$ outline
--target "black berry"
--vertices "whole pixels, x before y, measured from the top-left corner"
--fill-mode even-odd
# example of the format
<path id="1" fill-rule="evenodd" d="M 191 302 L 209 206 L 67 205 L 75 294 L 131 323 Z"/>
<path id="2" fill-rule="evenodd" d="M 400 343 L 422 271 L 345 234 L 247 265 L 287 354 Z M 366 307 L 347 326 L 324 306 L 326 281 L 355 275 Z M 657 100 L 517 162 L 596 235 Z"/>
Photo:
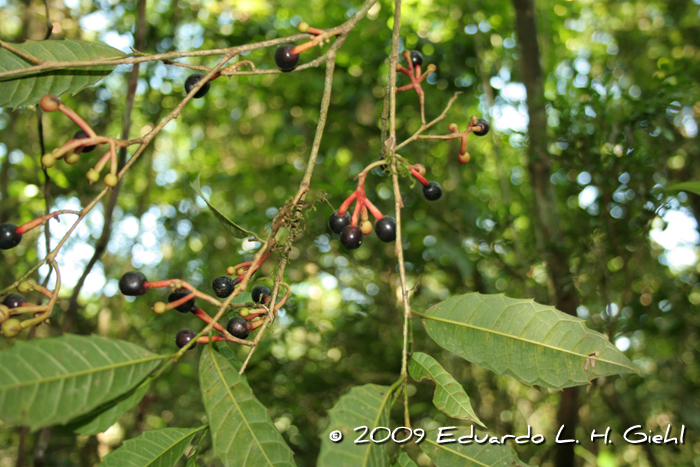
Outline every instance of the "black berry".
<path id="1" fill-rule="evenodd" d="M 0 249 L 5 250 L 13 248 L 20 243 L 22 236 L 21 234 L 16 233 L 17 226 L 13 224 L 9 223 L 0 224 Z"/>
<path id="2" fill-rule="evenodd" d="M 361 246 L 363 239 L 363 234 L 360 228 L 356 226 L 349 225 L 341 232 L 340 239 L 341 244 L 346 248 L 351 250 L 359 248 Z"/>
<path id="3" fill-rule="evenodd" d="M 475 131 L 474 133 L 478 136 L 484 136 L 488 133 L 490 128 L 488 123 L 483 119 L 478 119 L 477 124 L 481 126 L 483 130 L 479 131 Z"/>
<path id="4" fill-rule="evenodd" d="M 396 220 L 392 217 L 387 216 L 383 217 L 375 223 L 375 231 L 377 236 L 381 241 L 386 242 L 393 242 L 396 238 Z"/>
<path id="5" fill-rule="evenodd" d="M 414 67 L 417 66 L 422 66 L 423 61 L 423 57 L 421 53 L 418 51 L 416 51 L 415 50 L 410 52 L 411 61 Z"/>
<path id="6" fill-rule="evenodd" d="M 240 317 L 233 317 L 227 324 L 226 328 L 229 333 L 235 337 L 242 339 L 246 339 L 250 332 L 250 328 L 248 322 L 244 319 Z"/>
<path id="7" fill-rule="evenodd" d="M 270 288 L 266 286 L 262 285 L 257 285 L 252 289 L 251 294 L 253 302 L 260 303 L 264 304 L 268 302 L 272 292 Z"/>
<path id="8" fill-rule="evenodd" d="M 89 138 L 89 136 L 84 130 L 80 129 L 73 135 L 73 139 L 85 139 Z M 96 145 L 92 145 L 90 146 L 86 146 L 82 147 L 81 152 L 83 153 L 87 153 L 93 151 L 96 147 Z"/>
<path id="9" fill-rule="evenodd" d="M 4 305 L 11 309 L 20 307 L 23 302 L 26 302 L 26 298 L 21 295 L 17 294 L 10 294 L 3 300 L 3 305 Z"/>
<path id="10" fill-rule="evenodd" d="M 337 212 L 333 212 L 330 217 L 328 223 L 329 228 L 333 233 L 340 234 L 345 227 L 349 225 L 351 220 L 350 213 L 346 212 L 344 216 L 340 216 Z"/>
<path id="11" fill-rule="evenodd" d="M 295 46 L 293 45 L 284 45 L 279 47 L 276 51 L 274 56 L 274 60 L 277 66 L 281 71 L 285 72 L 289 72 L 295 69 L 299 61 L 299 54 L 293 54 L 292 51 Z"/>
<path id="12" fill-rule="evenodd" d="M 205 75 L 197 73 L 189 76 L 185 82 L 185 90 L 188 95 L 191 91 L 204 76 Z M 194 94 L 193 98 L 199 98 L 204 97 L 207 93 L 210 87 L 210 81 L 208 81 Z"/>
<path id="13" fill-rule="evenodd" d="M 234 291 L 235 285 L 232 279 L 226 276 L 219 276 L 212 282 L 212 286 L 213 290 L 217 297 L 221 298 L 225 298 L 231 295 Z"/>
<path id="14" fill-rule="evenodd" d="M 439 183 L 434 181 L 430 181 L 428 185 L 423 185 L 423 194 L 426 199 L 430 201 L 434 201 L 439 199 L 442 195 L 442 189 Z"/>
<path id="15" fill-rule="evenodd" d="M 194 298 L 176 307 L 176 310 L 182 313 L 187 313 L 193 311 L 195 304 L 195 300 Z M 180 299 L 190 294 L 189 290 L 176 290 L 171 293 L 168 297 L 168 302 L 170 303 Z"/>
<path id="16" fill-rule="evenodd" d="M 176 335 L 176 344 L 178 348 L 181 348 L 188 344 L 196 335 L 194 331 L 190 329 L 181 329 Z M 193 344 L 188 350 L 194 349 L 197 344 Z"/>
<path id="17" fill-rule="evenodd" d="M 122 294 L 129 296 L 138 296 L 146 293 L 145 285 L 147 281 L 146 277 L 141 273 L 136 271 L 132 271 L 124 274 L 119 282 L 119 288 Z"/>

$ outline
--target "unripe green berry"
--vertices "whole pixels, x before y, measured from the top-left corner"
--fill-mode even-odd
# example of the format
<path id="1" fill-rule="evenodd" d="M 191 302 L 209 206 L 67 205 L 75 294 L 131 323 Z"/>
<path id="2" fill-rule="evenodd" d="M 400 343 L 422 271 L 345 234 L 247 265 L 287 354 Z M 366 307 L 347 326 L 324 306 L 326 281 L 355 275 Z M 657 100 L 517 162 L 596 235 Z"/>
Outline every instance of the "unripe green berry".
<path id="1" fill-rule="evenodd" d="M 11 318 L 2 323 L 1 328 L 4 335 L 8 338 L 12 338 L 18 335 L 22 331 L 21 322 L 15 318 Z"/>

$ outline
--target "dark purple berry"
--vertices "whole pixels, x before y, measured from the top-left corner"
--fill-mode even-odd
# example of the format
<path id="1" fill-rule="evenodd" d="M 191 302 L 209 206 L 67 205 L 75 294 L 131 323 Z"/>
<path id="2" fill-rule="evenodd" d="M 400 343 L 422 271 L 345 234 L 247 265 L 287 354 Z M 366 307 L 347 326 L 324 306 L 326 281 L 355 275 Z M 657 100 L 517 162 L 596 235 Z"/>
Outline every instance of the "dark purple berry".
<path id="1" fill-rule="evenodd" d="M 234 291 L 235 285 L 232 279 L 226 276 L 219 276 L 212 282 L 212 286 L 213 290 L 217 297 L 221 298 L 225 298 L 231 295 Z"/>
<path id="2" fill-rule="evenodd" d="M 5 250 L 13 248 L 19 244 L 22 238 L 21 234 L 16 233 L 17 226 L 13 224 L 9 223 L 0 224 L 0 249 Z"/>
<path id="3" fill-rule="evenodd" d="M 389 216 L 385 216 L 378 220 L 375 224 L 375 232 L 377 236 L 381 241 L 386 242 L 393 242 L 396 238 L 396 222 L 394 218 Z"/>
<path id="4" fill-rule="evenodd" d="M 168 297 L 168 303 L 171 303 L 184 297 L 192 293 L 188 290 L 174 290 Z M 176 310 L 182 313 L 187 313 L 193 311 L 195 306 L 195 300 L 194 298 L 176 307 Z"/>
<path id="5" fill-rule="evenodd" d="M 423 185 L 423 194 L 426 199 L 430 201 L 434 201 L 439 199 L 442 195 L 442 189 L 439 183 L 434 181 L 430 181 L 428 185 Z"/>
<path id="6" fill-rule="evenodd" d="M 145 285 L 147 281 L 146 277 L 141 273 L 136 271 L 132 271 L 124 274 L 119 282 L 119 288 L 122 294 L 129 296 L 138 296 L 146 293 Z"/>
<path id="7" fill-rule="evenodd" d="M 205 75 L 197 73 L 189 76 L 185 82 L 185 90 L 188 95 L 192 90 Z M 210 81 L 208 81 L 194 94 L 193 98 L 199 98 L 204 97 L 207 93 L 210 87 Z"/>
<path id="8" fill-rule="evenodd" d="M 233 317 L 227 324 L 226 328 L 229 333 L 235 337 L 242 339 L 246 339 L 250 332 L 250 328 L 248 322 L 244 319 L 240 317 Z"/>
<path id="9" fill-rule="evenodd" d="M 330 217 L 328 223 L 329 228 L 333 233 L 340 234 L 346 226 L 350 225 L 351 218 L 350 213 L 346 212 L 344 216 L 340 216 L 337 212 L 333 212 Z"/>
<path id="10" fill-rule="evenodd" d="M 475 131 L 474 133 L 478 136 L 484 136 L 488 133 L 490 128 L 488 123 L 483 119 L 478 119 L 477 124 L 481 126 L 483 130 L 479 131 Z"/>
<path id="11" fill-rule="evenodd" d="M 346 248 L 351 250 L 359 248 L 361 246 L 363 239 L 363 234 L 360 228 L 357 226 L 348 225 L 341 233 L 340 237 L 340 241 L 342 245 Z"/>
<path id="12" fill-rule="evenodd" d="M 80 129 L 73 135 L 73 139 L 85 139 L 89 138 L 89 135 L 84 130 Z M 85 146 L 81 148 L 81 152 L 84 153 L 88 153 L 92 151 L 96 148 L 96 145 L 92 145 L 90 146 Z"/>
<path id="13" fill-rule="evenodd" d="M 293 45 L 284 45 L 279 47 L 276 51 L 274 56 L 274 60 L 277 66 L 281 71 L 285 72 L 289 72 L 295 69 L 299 61 L 299 54 L 293 54 L 292 51 L 295 46 Z"/>
<path id="14" fill-rule="evenodd" d="M 23 302 L 26 302 L 26 298 L 21 295 L 17 294 L 10 294 L 3 300 L 3 305 L 4 305 L 11 309 L 20 307 Z"/>
<path id="15" fill-rule="evenodd" d="M 418 51 L 416 51 L 415 50 L 410 52 L 411 61 L 414 67 L 417 66 L 422 66 L 423 61 L 423 57 L 421 53 Z"/>
<path id="16" fill-rule="evenodd" d="M 178 348 L 181 348 L 188 344 L 196 335 L 196 332 L 190 329 L 181 329 L 176 335 L 176 344 Z M 195 348 L 197 344 L 195 343 L 187 350 L 191 350 Z"/>
<path id="17" fill-rule="evenodd" d="M 257 285 L 252 289 L 251 294 L 253 302 L 258 303 L 266 304 L 269 300 L 270 296 L 272 295 L 272 291 L 269 287 L 262 285 Z"/>

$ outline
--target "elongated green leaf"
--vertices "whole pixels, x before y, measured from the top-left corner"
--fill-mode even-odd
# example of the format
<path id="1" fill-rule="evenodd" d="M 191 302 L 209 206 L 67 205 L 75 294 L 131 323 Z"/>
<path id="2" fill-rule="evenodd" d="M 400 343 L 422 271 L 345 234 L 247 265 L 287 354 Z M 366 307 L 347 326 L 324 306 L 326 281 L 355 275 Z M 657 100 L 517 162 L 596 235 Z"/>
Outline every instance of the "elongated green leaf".
<path id="1" fill-rule="evenodd" d="M 125 441 L 121 447 L 104 457 L 101 467 L 173 467 L 181 457 L 195 435 L 208 426 L 204 425 L 195 429 L 169 428 L 147 431 L 133 439 Z"/>
<path id="2" fill-rule="evenodd" d="M 415 381 L 420 381 L 426 378 L 430 379 L 436 383 L 436 388 L 433 403 L 437 409 L 454 418 L 474 421 L 484 426 L 482 422 L 478 419 L 471 406 L 470 399 L 460 384 L 432 357 L 422 352 L 415 352 L 412 356 L 408 369 L 411 376 Z"/>
<path id="3" fill-rule="evenodd" d="M 219 221 L 224 228 L 236 238 L 247 238 L 255 235 L 253 233 L 239 226 L 229 219 L 209 202 L 201 191 L 200 176 L 198 175 L 197 179 L 192 183 L 190 184 L 193 189 L 205 202 L 214 215 Z"/>
<path id="4" fill-rule="evenodd" d="M 214 452 L 227 467 L 242 466 L 248 467 L 269 466 L 294 466 L 293 454 L 272 421 L 267 410 L 255 397 L 247 382 L 232 366 L 229 359 L 234 358 L 232 352 L 223 357 L 218 346 L 209 345 L 202 351 L 199 370 L 201 391 L 211 430 Z"/>
<path id="5" fill-rule="evenodd" d="M 385 467 L 389 462 L 387 448 L 387 443 L 379 444 L 370 441 L 370 434 L 375 427 L 389 427 L 389 408 L 388 401 L 391 395 L 389 387 L 370 384 L 361 386 L 353 387 L 350 392 L 341 397 L 338 402 L 329 412 L 330 424 L 321 437 L 322 444 L 317 467 Z M 361 439 L 368 442 L 356 445 L 355 441 L 362 436 L 363 430 L 355 431 L 355 427 L 367 427 L 366 435 Z M 330 434 L 338 431 L 342 434 L 342 441 L 338 442 L 331 441 Z M 386 430 L 378 430 L 375 435 L 375 440 L 384 439 L 388 434 Z"/>
<path id="6" fill-rule="evenodd" d="M 586 384 L 591 380 L 601 376 L 639 371 L 625 356 L 601 334 L 588 329 L 582 320 L 563 313 L 550 306 L 538 304 L 531 300 L 513 299 L 500 295 L 486 295 L 471 293 L 448 299 L 427 310 L 421 317 L 428 333 L 439 345 L 469 361 L 476 363 L 500 375 L 510 376 L 527 385 L 539 385 L 555 389 Z"/>
<path id="7" fill-rule="evenodd" d="M 688 191 L 698 195 L 700 195 L 700 181 L 687 181 L 689 182 L 684 182 L 676 184 L 666 187 L 666 191 Z"/>
<path id="8" fill-rule="evenodd" d="M 87 87 L 95 84 L 111 72 L 115 66 L 101 65 L 102 66 L 57 69 L 31 73 L 0 79 L 0 107 L 13 107 L 35 104 L 46 94 L 62 95 L 67 93 L 74 94 Z M 12 45 L 14 48 L 41 60 L 66 62 L 124 58 L 124 53 L 107 45 L 67 39 L 61 40 L 33 41 Z M 23 69 L 36 65 L 28 60 L 0 46 L 0 72 Z"/>
<path id="9" fill-rule="evenodd" d="M 520 461 L 512 447 L 508 445 L 499 445 L 487 443 L 483 444 L 477 444 L 472 441 L 470 444 L 450 443 L 437 443 L 437 432 L 427 433 L 426 439 L 420 444 L 421 449 L 431 458 L 437 467 L 527 467 L 527 464 Z M 449 439 L 458 439 L 462 436 L 470 435 L 470 429 L 460 428 L 450 432 Z M 482 439 L 489 434 L 474 431 L 478 438 Z"/>
<path id="10" fill-rule="evenodd" d="M 149 384 L 142 384 L 132 391 L 123 395 L 117 399 L 95 409 L 89 413 L 81 416 L 68 423 L 66 427 L 75 432 L 84 435 L 92 435 L 106 431 L 110 427 L 127 411 L 137 405 L 144 397 L 148 389 Z"/>
<path id="11" fill-rule="evenodd" d="M 395 467 L 418 467 L 416 463 L 411 459 L 405 451 L 401 451 L 401 452 L 397 459 L 393 465 Z"/>
<path id="12" fill-rule="evenodd" d="M 80 415 L 85 414 L 131 390 L 159 365 L 160 360 L 168 357 L 153 354 L 138 346 L 127 342 L 92 336 L 65 335 L 57 338 L 38 339 L 26 342 L 19 342 L 13 347 L 0 353 L 0 417 L 6 425 L 28 425 L 32 430 L 54 424 L 63 424 Z"/>

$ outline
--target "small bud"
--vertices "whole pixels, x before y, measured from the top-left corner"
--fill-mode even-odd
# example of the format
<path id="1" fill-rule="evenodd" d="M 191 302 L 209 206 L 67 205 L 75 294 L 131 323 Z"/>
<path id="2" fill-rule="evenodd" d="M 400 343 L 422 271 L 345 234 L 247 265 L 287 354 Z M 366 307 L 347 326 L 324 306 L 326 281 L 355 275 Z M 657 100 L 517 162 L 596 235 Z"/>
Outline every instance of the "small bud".
<path id="1" fill-rule="evenodd" d="M 78 162 L 80 158 L 80 157 L 77 153 L 73 152 L 70 152 L 65 158 L 66 163 L 72 165 Z"/>
<path id="2" fill-rule="evenodd" d="M 55 164 L 56 160 L 54 156 L 50 154 L 47 153 L 42 156 L 41 161 L 43 166 L 47 168 L 53 167 Z"/>
<path id="3" fill-rule="evenodd" d="M 118 179 L 116 175 L 110 173 L 105 176 L 104 181 L 107 186 L 111 187 L 115 187 L 118 183 Z"/>
<path id="4" fill-rule="evenodd" d="M 162 314 L 166 311 L 166 304 L 163 302 L 156 302 L 153 307 L 153 311 L 157 314 Z"/>
<path id="5" fill-rule="evenodd" d="M 368 235 L 372 233 L 373 228 L 371 223 L 369 220 L 365 220 L 361 223 L 360 228 L 361 230 L 364 235 Z"/>
<path id="6" fill-rule="evenodd" d="M 40 101 L 40 107 L 46 112 L 52 112 L 57 111 L 61 103 L 60 99 L 56 96 L 51 94 L 47 94 L 42 97 Z"/>
<path id="7" fill-rule="evenodd" d="M 33 288 L 32 284 L 27 281 L 23 281 L 18 285 L 17 290 L 21 293 L 26 293 L 32 290 L 33 290 Z"/>
<path id="8" fill-rule="evenodd" d="M 304 22 L 300 22 L 298 25 L 298 30 L 303 33 L 307 32 L 307 31 L 309 27 L 308 23 Z"/>
<path id="9" fill-rule="evenodd" d="M 99 172 L 94 169 L 89 169 L 86 175 L 88 179 L 91 183 L 95 183 L 99 180 L 100 176 Z"/>

